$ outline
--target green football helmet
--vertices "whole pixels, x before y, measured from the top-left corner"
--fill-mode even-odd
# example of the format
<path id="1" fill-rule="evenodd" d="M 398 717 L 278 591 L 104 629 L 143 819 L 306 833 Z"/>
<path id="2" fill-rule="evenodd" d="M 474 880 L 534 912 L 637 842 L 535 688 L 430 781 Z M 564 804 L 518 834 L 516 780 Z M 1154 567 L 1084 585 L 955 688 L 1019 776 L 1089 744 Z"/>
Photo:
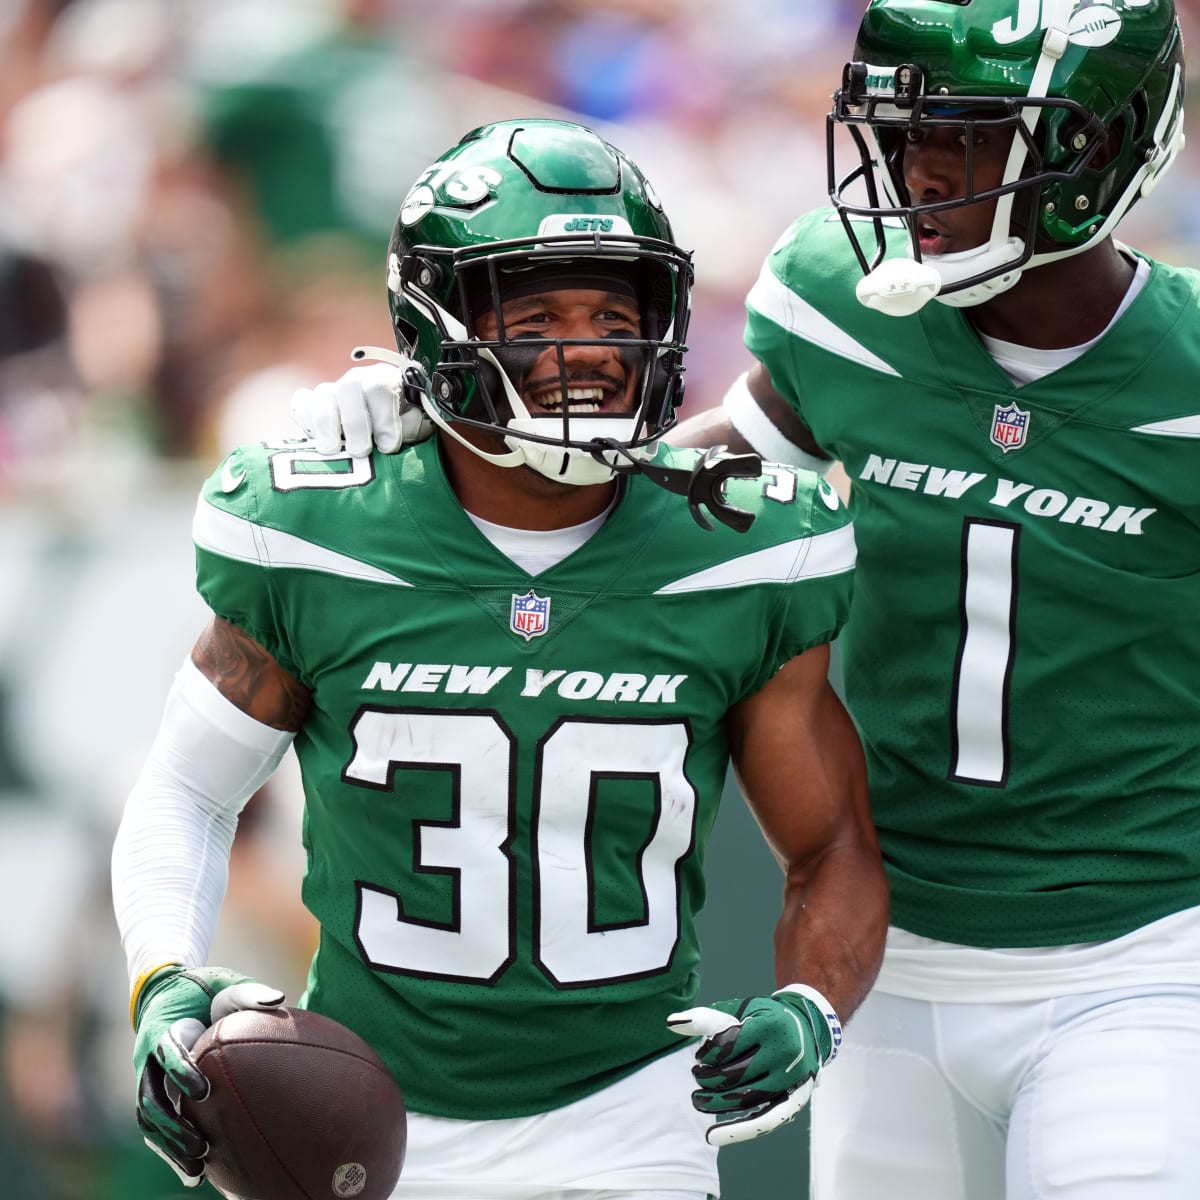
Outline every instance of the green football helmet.
<path id="1" fill-rule="evenodd" d="M 1151 190 L 1183 145 L 1183 43 L 1172 0 L 871 0 L 828 118 L 829 190 L 865 275 L 857 290 L 861 302 L 897 316 L 914 312 L 932 297 L 957 307 L 981 303 L 1014 285 L 1024 270 L 1086 250 L 1110 234 L 1132 205 Z M 904 141 L 936 126 L 965 130 L 967 194 L 960 198 L 920 204 L 908 193 L 903 176 Z M 923 215 L 986 200 L 997 201 L 989 242 L 969 251 L 922 257 L 917 236 Z M 976 192 L 972 185 L 972 129 L 1013 129 L 1012 144 L 1001 185 Z M 904 259 L 885 259 L 885 223 L 906 225 L 912 249 Z M 859 159 L 845 175 L 835 162 L 837 127 L 847 127 Z M 859 237 L 864 218 L 874 226 L 874 249 L 869 255 Z"/>
<path id="2" fill-rule="evenodd" d="M 657 195 L 638 167 L 593 131 L 563 120 L 509 120 L 476 128 L 420 175 L 404 199 L 390 242 L 387 279 L 391 312 L 400 353 L 417 364 L 427 383 L 420 391 L 423 406 L 434 424 L 484 457 L 505 466 L 527 465 L 552 478 L 579 485 L 600 482 L 625 469 L 674 424 L 683 389 L 683 363 L 692 278 L 691 254 L 677 246 Z M 552 288 L 605 286 L 633 289 L 641 316 L 640 336 L 604 340 L 621 345 L 622 357 L 639 372 L 638 400 L 630 414 L 588 414 L 589 404 L 566 399 L 568 374 L 562 346 L 592 342 L 508 338 L 500 312 L 501 298 L 534 277 L 553 279 Z M 522 368 L 547 347 L 557 352 L 564 400 L 561 415 L 531 415 L 519 395 Z M 463 424 L 497 432 L 509 450 L 493 454 L 460 437 Z M 477 336 L 476 321 L 485 311 L 497 315 L 498 335 L 487 340 Z"/>

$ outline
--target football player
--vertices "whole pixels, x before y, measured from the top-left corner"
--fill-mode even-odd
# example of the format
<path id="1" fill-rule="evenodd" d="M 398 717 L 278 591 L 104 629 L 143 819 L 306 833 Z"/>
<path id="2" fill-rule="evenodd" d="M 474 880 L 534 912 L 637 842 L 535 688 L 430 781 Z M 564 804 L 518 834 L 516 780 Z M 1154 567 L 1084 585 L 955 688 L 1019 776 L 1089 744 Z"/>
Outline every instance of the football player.
<path id="1" fill-rule="evenodd" d="M 856 732 L 827 679 L 829 644 L 847 617 L 855 551 L 848 515 L 830 486 L 813 473 L 663 445 L 679 402 L 692 267 L 646 178 L 623 154 L 580 125 L 539 119 L 476 129 L 419 177 L 403 203 L 389 250 L 387 280 L 399 352 L 371 352 L 398 365 L 406 395 L 437 433 L 400 455 L 325 453 L 303 440 L 237 448 L 206 483 L 194 518 L 199 590 L 214 613 L 172 686 L 159 734 L 129 799 L 113 852 L 113 894 L 130 972 L 140 1127 L 188 1185 L 203 1179 L 206 1142 L 169 1098 L 206 1094 L 189 1047 L 225 1011 L 281 1004 L 280 992 L 207 960 L 239 809 L 294 744 L 306 794 L 304 899 L 322 928 L 302 1003 L 357 1030 L 391 1067 L 408 1101 L 407 1161 L 396 1197 L 700 1200 L 717 1192 L 716 1146 L 766 1133 L 801 1110 L 879 966 L 888 906 Z M 696 915 L 703 901 L 705 848 L 729 764 L 784 871 L 783 912 L 775 934 L 775 991 L 698 1006 Z"/>
<path id="2" fill-rule="evenodd" d="M 1168 1199 L 1200 1196 L 1200 664 L 1200 400 L 1200 279 L 1115 241 L 1118 222 L 1156 184 L 1182 144 L 1184 56 L 1170 0 L 1073 3 L 1069 0 L 872 0 L 829 116 L 831 208 L 802 216 L 777 243 L 749 296 L 746 341 L 758 361 L 719 408 L 678 427 L 671 439 L 696 446 L 718 443 L 819 470 L 840 459 L 850 479 L 859 551 L 854 612 L 840 640 L 848 704 L 865 742 L 872 803 L 892 890 L 892 927 L 878 984 L 856 1018 L 854 1041 L 812 1108 L 817 1200 Z"/>

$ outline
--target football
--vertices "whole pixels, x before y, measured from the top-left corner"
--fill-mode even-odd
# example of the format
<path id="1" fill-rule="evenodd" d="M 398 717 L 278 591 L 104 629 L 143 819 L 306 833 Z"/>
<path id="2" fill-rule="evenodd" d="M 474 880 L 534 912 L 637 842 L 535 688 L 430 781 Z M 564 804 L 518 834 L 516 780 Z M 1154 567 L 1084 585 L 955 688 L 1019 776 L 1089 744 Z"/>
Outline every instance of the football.
<path id="1" fill-rule="evenodd" d="M 399 1178 L 406 1150 L 406 1112 L 401 1091 L 381 1059 L 359 1036 L 338 1022 L 306 1010 L 284 1008 L 273 1010 L 239 1010 L 219 1020 L 202 1035 L 191 1053 L 212 1087 L 205 1101 L 182 1100 L 181 1111 L 207 1138 L 206 1176 L 217 1189 L 239 1200 L 386 1200 Z"/>

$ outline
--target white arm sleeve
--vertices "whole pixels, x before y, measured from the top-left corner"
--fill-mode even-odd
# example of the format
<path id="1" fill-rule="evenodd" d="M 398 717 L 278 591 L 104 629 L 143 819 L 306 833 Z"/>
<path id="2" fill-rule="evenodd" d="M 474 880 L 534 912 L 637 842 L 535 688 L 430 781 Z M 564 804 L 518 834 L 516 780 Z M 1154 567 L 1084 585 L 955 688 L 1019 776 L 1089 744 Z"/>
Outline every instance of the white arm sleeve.
<path id="1" fill-rule="evenodd" d="M 205 962 L 226 888 L 229 856 L 240 810 L 276 768 L 295 735 L 258 722 L 228 701 L 188 658 L 174 679 L 157 736 L 126 804 L 111 856 L 113 900 L 133 990 L 148 972 L 171 961 L 194 967 Z"/>
<path id="2" fill-rule="evenodd" d="M 722 407 L 731 424 L 765 461 L 797 466 L 824 476 L 833 465 L 833 460 L 815 456 L 798 446 L 785 436 L 762 410 L 748 389 L 748 372 L 743 372 L 731 385 L 722 401 Z"/>

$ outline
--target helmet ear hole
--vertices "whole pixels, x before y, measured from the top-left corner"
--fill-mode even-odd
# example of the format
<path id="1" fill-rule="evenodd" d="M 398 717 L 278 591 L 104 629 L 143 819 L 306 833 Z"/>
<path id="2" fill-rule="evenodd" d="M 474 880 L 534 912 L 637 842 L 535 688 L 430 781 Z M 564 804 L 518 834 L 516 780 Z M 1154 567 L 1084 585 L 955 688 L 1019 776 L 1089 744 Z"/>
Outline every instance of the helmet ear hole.
<path id="1" fill-rule="evenodd" d="M 1132 96 L 1124 119 L 1132 124 L 1132 136 L 1135 141 L 1139 141 L 1147 134 L 1149 123 L 1149 107 L 1147 95 L 1144 89 L 1140 89 Z"/>
<path id="2" fill-rule="evenodd" d="M 415 353 L 418 337 L 418 331 L 416 325 L 397 313 L 393 321 L 397 337 L 402 344 L 402 352 L 412 357 Z"/>
<path id="3" fill-rule="evenodd" d="M 1101 170 L 1106 167 L 1119 156 L 1127 136 L 1127 119 L 1123 116 L 1115 120 L 1108 130 L 1107 135 L 1103 142 L 1099 145 L 1088 164 L 1089 168 L 1095 170 Z"/>

